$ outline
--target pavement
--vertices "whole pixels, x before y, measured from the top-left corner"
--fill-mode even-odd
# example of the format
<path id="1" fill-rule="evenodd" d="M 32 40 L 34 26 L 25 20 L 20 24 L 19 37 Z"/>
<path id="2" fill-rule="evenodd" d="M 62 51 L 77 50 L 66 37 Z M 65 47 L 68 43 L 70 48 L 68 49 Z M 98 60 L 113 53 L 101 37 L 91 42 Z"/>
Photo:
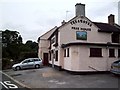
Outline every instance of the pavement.
<path id="1" fill-rule="evenodd" d="M 36 69 L 31 69 L 25 70 L 13 71 L 12 69 L 6 70 L 4 70 L 4 74 L 5 73 L 14 79 L 25 85 L 26 87 L 33 88 L 118 88 L 119 84 L 120 84 L 119 81 L 120 78 L 115 76 L 111 74 L 99 74 L 83 75 L 73 75 L 65 71 L 59 71 L 51 67 L 42 67 L 44 68 Z"/>

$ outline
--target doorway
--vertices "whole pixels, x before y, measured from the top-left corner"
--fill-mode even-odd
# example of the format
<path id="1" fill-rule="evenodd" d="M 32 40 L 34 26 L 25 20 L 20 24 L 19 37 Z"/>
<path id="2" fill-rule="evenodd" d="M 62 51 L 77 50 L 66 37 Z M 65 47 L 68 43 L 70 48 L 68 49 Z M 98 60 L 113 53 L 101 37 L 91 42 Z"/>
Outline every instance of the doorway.
<path id="1" fill-rule="evenodd" d="M 43 53 L 43 64 L 44 66 L 48 66 L 48 53 Z"/>

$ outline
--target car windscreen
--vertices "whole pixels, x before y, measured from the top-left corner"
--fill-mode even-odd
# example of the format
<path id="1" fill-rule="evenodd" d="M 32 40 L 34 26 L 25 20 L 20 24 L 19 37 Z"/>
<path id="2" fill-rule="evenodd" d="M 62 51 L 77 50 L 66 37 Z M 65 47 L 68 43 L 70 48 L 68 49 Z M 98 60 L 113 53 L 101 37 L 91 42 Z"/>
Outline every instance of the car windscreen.
<path id="1" fill-rule="evenodd" d="M 113 63 L 120 63 L 120 60 L 116 61 Z"/>

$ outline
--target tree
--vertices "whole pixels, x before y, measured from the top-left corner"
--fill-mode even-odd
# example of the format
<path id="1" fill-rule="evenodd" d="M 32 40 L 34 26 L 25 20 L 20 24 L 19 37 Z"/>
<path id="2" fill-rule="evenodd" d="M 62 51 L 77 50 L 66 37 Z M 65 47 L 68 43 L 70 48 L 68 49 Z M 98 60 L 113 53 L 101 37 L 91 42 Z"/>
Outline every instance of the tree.
<path id="1" fill-rule="evenodd" d="M 20 34 L 18 37 L 18 44 L 22 44 L 22 38 Z"/>
<path id="2" fill-rule="evenodd" d="M 20 34 L 19 36 L 19 32 L 15 31 L 5 30 L 6 31 L 2 31 L 2 47 L 3 45 L 2 50 L 2 58 L 3 56 L 2 62 L 5 64 L 1 65 L 5 68 L 3 69 L 10 68 L 12 64 L 17 63 L 23 60 L 23 59 L 32 57 L 34 57 L 32 58 L 37 57 L 38 45 L 39 44 L 30 40 L 28 40 L 24 45 L 22 42 L 22 38 Z M 13 62 L 10 61 L 12 58 Z"/>
<path id="3" fill-rule="evenodd" d="M 13 43 L 16 44 L 22 43 L 22 37 L 18 34 L 20 33 L 16 31 L 4 30 L 6 31 L 2 31 L 2 39 L 3 47 L 5 44 L 5 46 Z"/>
<path id="4" fill-rule="evenodd" d="M 28 40 L 25 45 L 31 48 L 31 50 L 36 51 L 38 48 L 38 43 L 34 42 L 33 42 L 30 40 Z"/>

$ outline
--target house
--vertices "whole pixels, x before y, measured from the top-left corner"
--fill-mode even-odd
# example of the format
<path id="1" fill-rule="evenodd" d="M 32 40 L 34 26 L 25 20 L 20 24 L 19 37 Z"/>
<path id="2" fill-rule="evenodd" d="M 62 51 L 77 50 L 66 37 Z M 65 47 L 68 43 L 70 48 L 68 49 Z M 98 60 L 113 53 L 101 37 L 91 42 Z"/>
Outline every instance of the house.
<path id="1" fill-rule="evenodd" d="M 76 16 L 67 22 L 63 21 L 61 26 L 57 27 L 54 28 L 49 31 L 43 35 L 39 38 L 39 51 L 38 55 L 40 59 L 41 57 L 43 60 L 44 65 L 50 64 L 52 67 L 56 67 L 59 69 L 63 69 L 72 72 L 92 72 L 105 71 L 109 71 L 110 69 L 111 63 L 120 58 L 120 26 L 116 24 L 115 23 L 114 15 L 110 14 L 112 15 L 108 16 L 108 23 L 93 22 L 86 17 L 85 14 L 85 4 L 78 3 L 75 5 L 76 9 Z"/>

